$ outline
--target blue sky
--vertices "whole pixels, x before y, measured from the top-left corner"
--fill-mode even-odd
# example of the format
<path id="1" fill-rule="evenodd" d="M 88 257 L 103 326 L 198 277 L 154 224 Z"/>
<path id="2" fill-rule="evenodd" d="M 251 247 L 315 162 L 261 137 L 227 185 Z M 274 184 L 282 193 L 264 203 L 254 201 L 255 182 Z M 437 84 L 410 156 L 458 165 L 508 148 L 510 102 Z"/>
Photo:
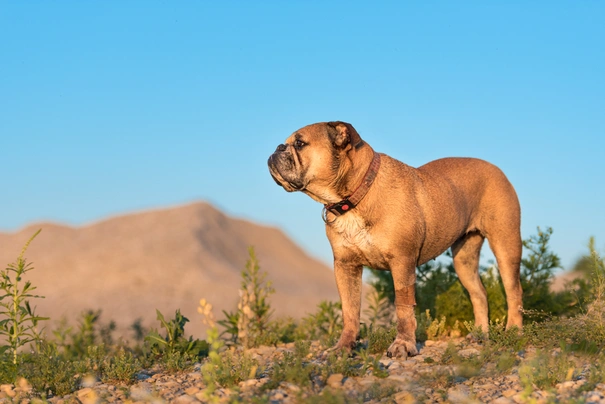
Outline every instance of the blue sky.
<path id="1" fill-rule="evenodd" d="M 265 164 L 268 156 L 292 131 L 309 123 L 328 120 L 348 120 L 374 148 L 414 166 L 445 156 L 475 156 L 500 165 L 518 191 L 523 211 L 522 235 L 534 234 L 536 226 L 553 226 L 552 246 L 567 267 L 584 251 L 589 236 L 596 236 L 598 246 L 605 247 L 605 44 L 605 2 L 383 2 L 371 5 L 366 2 L 169 2 L 165 1 L 51 2 L 3 2 L 0 9 L 0 145 L 3 169 L 0 175 L 0 231 L 14 231 L 33 221 L 49 220 L 79 225 L 117 214 L 202 200 L 210 201 L 229 214 L 280 227 L 310 253 L 330 263 L 331 254 L 320 217 L 321 206 L 302 194 L 288 194 L 272 182 Z"/>

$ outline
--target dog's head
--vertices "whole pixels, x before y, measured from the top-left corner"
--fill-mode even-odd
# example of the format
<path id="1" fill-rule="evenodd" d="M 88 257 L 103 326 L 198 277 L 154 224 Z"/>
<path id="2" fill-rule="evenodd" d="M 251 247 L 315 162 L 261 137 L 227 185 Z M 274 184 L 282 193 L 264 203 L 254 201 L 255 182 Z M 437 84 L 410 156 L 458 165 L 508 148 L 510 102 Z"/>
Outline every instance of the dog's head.
<path id="1" fill-rule="evenodd" d="M 337 121 L 311 124 L 296 131 L 286 139 L 285 143 L 279 145 L 274 153 L 269 157 L 268 164 L 270 172 L 275 181 L 288 192 L 299 191 L 305 192 L 314 199 L 323 203 L 335 202 L 342 198 L 338 193 L 339 184 L 346 176 L 352 166 L 354 151 L 364 144 L 356 130 L 348 123 Z"/>

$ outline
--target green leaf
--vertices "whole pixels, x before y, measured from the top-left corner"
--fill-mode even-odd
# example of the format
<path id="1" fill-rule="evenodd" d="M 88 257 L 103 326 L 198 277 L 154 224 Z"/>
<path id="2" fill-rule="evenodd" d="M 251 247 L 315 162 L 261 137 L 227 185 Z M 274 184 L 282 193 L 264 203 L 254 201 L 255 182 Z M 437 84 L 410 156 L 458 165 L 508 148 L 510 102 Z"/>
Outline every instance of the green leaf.
<path id="1" fill-rule="evenodd" d="M 161 322 L 162 327 L 168 330 L 169 328 L 169 326 L 164 317 L 162 313 L 157 309 L 156 310 L 157 316 L 157 320 Z"/>
<path id="2" fill-rule="evenodd" d="M 162 337 L 160 336 L 158 332 L 154 330 L 155 331 L 150 331 L 146 337 L 145 336 L 145 340 L 153 344 L 153 343 L 157 343 L 161 345 L 161 346 L 165 346 L 168 344 L 166 340 Z"/>

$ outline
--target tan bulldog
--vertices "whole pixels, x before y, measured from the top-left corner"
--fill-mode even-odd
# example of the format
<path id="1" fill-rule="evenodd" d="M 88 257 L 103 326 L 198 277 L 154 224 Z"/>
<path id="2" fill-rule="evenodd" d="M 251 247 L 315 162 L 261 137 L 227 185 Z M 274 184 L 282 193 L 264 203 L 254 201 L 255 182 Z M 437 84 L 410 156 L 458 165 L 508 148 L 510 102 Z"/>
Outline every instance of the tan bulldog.
<path id="1" fill-rule="evenodd" d="M 351 349 L 355 344 L 359 330 L 363 266 L 392 271 L 398 322 L 396 339 L 388 349 L 387 355 L 391 357 L 405 357 L 418 354 L 415 340 L 416 320 L 414 316 L 416 267 L 438 256 L 451 247 L 455 269 L 461 282 L 470 294 L 476 325 L 488 331 L 488 310 L 487 295 L 478 273 L 481 247 L 486 237 L 496 258 L 506 294 L 508 309 L 507 327 L 522 326 L 522 291 L 520 283 L 520 264 L 522 252 L 520 229 L 520 206 L 514 188 L 499 168 L 482 160 L 470 158 L 442 158 L 417 168 L 413 168 L 385 154 L 376 153 L 359 135 L 352 125 L 344 122 L 325 122 L 310 125 L 296 131 L 268 159 L 269 170 L 276 182 L 288 192 L 301 191 L 324 205 L 324 217 L 326 232 L 333 251 L 335 277 L 342 304 L 344 327 L 335 349 Z"/>

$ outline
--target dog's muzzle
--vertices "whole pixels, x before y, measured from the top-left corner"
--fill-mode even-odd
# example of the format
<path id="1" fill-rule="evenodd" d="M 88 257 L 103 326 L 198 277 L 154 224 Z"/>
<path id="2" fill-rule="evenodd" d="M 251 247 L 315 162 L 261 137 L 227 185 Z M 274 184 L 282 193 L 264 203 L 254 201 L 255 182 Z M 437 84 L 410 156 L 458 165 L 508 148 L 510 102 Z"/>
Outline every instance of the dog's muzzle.
<path id="1" fill-rule="evenodd" d="M 289 192 L 296 191 L 300 191 L 304 189 L 303 181 L 295 176 L 293 171 L 294 165 L 292 157 L 285 154 L 287 150 L 287 146 L 283 144 L 277 145 L 277 147 L 275 152 L 268 158 L 268 164 L 270 173 L 275 182 Z"/>

